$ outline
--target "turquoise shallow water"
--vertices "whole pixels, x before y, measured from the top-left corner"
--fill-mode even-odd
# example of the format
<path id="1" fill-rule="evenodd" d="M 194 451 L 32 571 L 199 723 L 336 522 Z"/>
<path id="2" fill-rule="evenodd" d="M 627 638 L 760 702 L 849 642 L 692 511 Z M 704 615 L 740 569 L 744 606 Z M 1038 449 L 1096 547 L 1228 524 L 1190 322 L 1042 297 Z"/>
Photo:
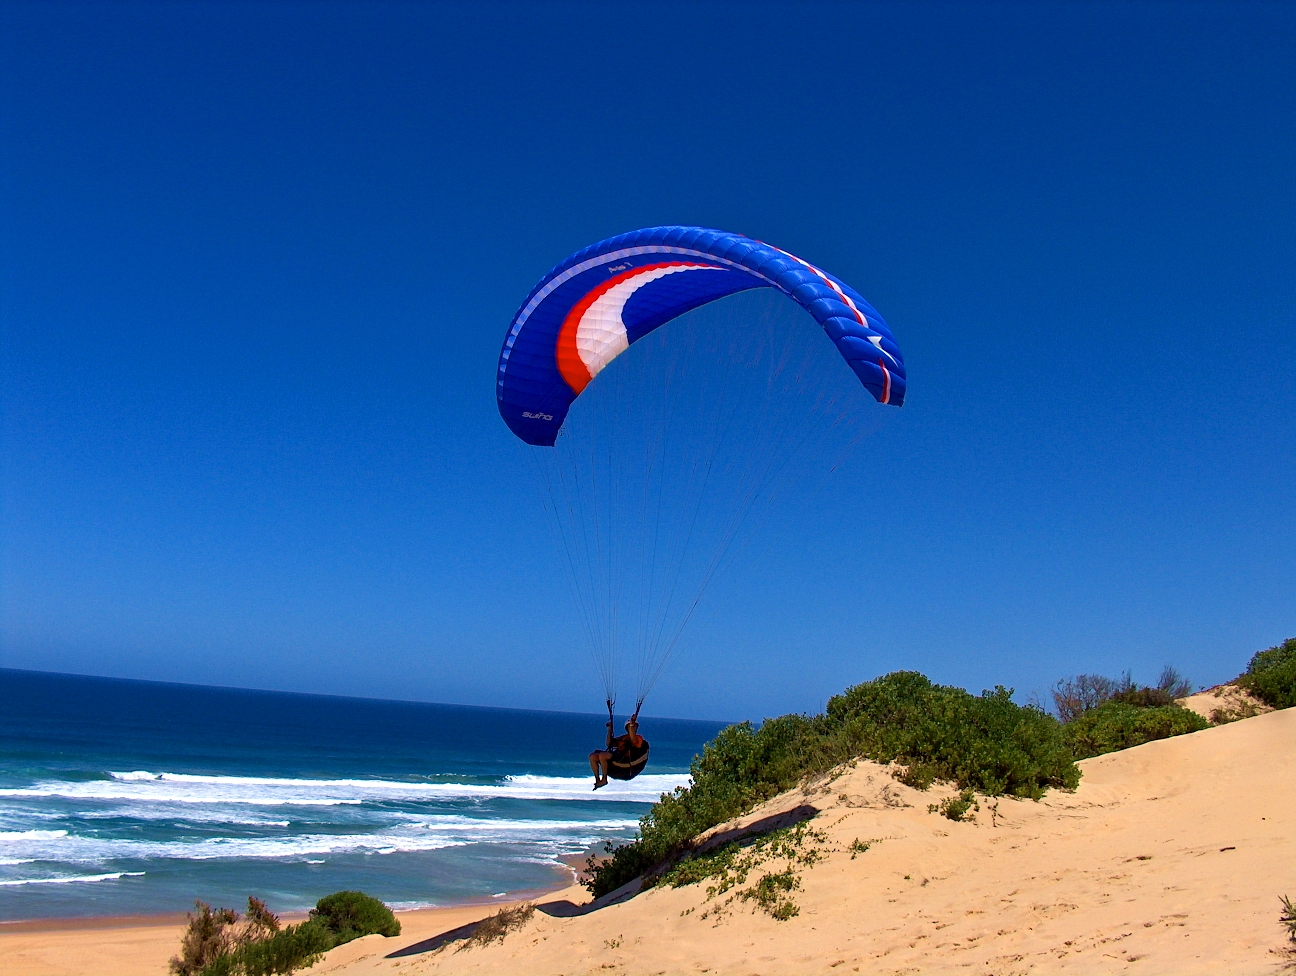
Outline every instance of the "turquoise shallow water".
<path id="1" fill-rule="evenodd" d="M 593 792 L 584 755 L 603 740 L 603 716 L 314 696 L 0 670 L 0 919 L 184 911 L 196 899 L 238 907 L 253 893 L 280 911 L 306 908 L 329 891 L 357 887 L 400 907 L 435 905 L 540 888 L 570 877 L 557 858 L 633 834 L 638 819 L 661 792 L 687 781 L 688 762 L 722 724 L 645 718 L 642 728 L 652 743 L 652 768 L 633 782 Z"/>

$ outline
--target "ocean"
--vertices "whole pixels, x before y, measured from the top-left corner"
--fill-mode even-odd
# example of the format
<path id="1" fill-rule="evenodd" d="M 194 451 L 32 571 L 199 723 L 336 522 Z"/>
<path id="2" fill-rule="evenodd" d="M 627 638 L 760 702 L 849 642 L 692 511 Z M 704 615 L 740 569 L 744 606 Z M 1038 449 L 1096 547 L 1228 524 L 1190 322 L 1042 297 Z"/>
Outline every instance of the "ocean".
<path id="1" fill-rule="evenodd" d="M 325 894 L 342 889 L 361 889 L 400 909 L 512 896 L 569 881 L 572 873 L 558 858 L 633 837 L 638 819 L 662 793 L 687 782 L 688 763 L 722 723 L 644 718 L 641 729 L 652 744 L 650 772 L 594 792 L 585 756 L 603 742 L 605 716 L 241 690 L 0 669 L 0 920 L 176 912 L 191 908 L 195 899 L 240 909 L 255 894 L 277 911 L 304 910 Z"/>

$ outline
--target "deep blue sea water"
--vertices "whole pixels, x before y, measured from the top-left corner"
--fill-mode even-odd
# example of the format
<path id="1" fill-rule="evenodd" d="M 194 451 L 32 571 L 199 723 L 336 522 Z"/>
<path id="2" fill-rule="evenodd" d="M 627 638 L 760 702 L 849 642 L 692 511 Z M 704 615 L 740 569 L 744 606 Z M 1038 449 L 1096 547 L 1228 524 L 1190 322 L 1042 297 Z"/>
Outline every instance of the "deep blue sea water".
<path id="1" fill-rule="evenodd" d="M 642 728 L 652 745 L 651 769 L 634 781 L 593 792 L 585 755 L 603 741 L 605 716 L 250 691 L 0 669 L 0 920 L 183 911 L 196 899 L 238 908 L 254 893 L 278 911 L 302 910 L 335 889 L 362 889 L 398 907 L 437 905 L 538 889 L 571 878 L 558 857 L 633 835 L 638 819 L 661 793 L 687 781 L 688 762 L 721 723 L 644 718 Z"/>

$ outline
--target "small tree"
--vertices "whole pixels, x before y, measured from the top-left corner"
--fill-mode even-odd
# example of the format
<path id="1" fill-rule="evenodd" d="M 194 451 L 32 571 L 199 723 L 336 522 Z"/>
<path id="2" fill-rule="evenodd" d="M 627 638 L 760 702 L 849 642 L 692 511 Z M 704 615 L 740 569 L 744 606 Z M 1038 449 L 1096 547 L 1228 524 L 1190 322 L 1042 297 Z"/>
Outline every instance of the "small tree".
<path id="1" fill-rule="evenodd" d="M 1100 675 L 1082 674 L 1069 678 L 1058 680 L 1051 693 L 1060 721 L 1068 723 L 1113 697 L 1130 686 L 1128 672 L 1122 682 Z"/>

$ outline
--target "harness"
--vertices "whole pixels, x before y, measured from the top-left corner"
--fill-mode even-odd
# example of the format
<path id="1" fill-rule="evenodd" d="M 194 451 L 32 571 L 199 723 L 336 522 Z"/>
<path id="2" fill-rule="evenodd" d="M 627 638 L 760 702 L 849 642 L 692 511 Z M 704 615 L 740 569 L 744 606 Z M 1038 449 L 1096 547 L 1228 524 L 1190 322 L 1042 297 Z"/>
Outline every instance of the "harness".
<path id="1" fill-rule="evenodd" d="M 633 779 L 646 767 L 650 749 L 649 742 L 641 737 L 641 745 L 635 747 L 627 735 L 622 745 L 613 740 L 612 754 L 608 764 L 607 777 L 611 779 L 626 781 Z M 614 703 L 610 698 L 607 702 L 610 723 L 614 723 Z M 637 705 L 631 721 L 636 723 L 642 700 Z"/>
<path id="2" fill-rule="evenodd" d="M 633 779 L 645 768 L 648 759 L 650 747 L 647 740 L 643 740 L 640 746 L 627 745 L 627 748 L 614 750 L 608 765 L 607 775 L 611 779 L 626 781 Z"/>

